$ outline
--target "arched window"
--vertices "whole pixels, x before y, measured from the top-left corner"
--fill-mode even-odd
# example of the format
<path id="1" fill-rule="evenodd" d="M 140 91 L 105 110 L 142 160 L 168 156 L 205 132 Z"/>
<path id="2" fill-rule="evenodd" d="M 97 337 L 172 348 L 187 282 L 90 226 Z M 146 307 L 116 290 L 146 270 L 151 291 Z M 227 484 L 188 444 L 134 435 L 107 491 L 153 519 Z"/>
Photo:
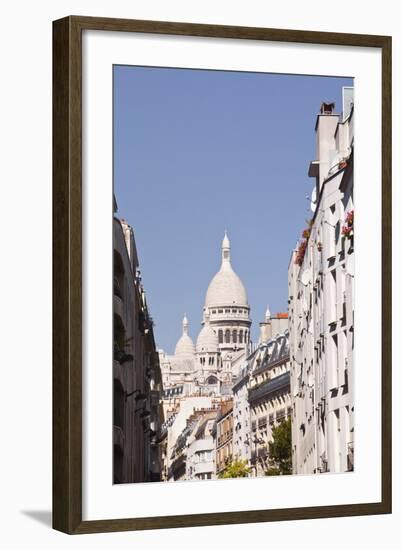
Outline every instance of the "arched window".
<path id="1" fill-rule="evenodd" d="M 218 341 L 220 344 L 223 343 L 223 330 L 219 329 L 218 332 Z"/>
<path id="2" fill-rule="evenodd" d="M 207 379 L 207 383 L 210 385 L 216 385 L 217 383 L 218 382 L 216 377 L 215 376 L 211 376 Z"/>
<path id="3" fill-rule="evenodd" d="M 239 343 L 242 344 L 243 342 L 243 332 L 241 329 L 239 332 Z"/>
<path id="4" fill-rule="evenodd" d="M 233 337 L 233 343 L 237 343 L 237 330 L 233 330 L 232 339 Z"/>
<path id="5" fill-rule="evenodd" d="M 226 343 L 230 343 L 231 339 L 230 338 L 230 331 L 228 328 L 225 332 L 225 341 Z"/>

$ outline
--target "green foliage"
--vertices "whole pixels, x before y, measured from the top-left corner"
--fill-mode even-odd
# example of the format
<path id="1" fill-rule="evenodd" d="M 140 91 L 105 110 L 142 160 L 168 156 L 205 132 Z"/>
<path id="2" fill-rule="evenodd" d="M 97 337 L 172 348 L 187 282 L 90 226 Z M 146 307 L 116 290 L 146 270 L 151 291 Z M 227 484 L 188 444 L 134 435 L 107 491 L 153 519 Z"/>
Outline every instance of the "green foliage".
<path id="1" fill-rule="evenodd" d="M 273 428 L 272 433 L 273 440 L 269 442 L 269 468 L 265 473 L 265 475 L 288 475 L 292 473 L 291 442 L 291 419 L 289 418 Z"/>
<path id="2" fill-rule="evenodd" d="M 226 468 L 217 476 L 221 479 L 232 478 L 247 477 L 250 471 L 250 470 L 247 466 L 247 460 L 236 460 L 227 464 Z"/>
<path id="3" fill-rule="evenodd" d="M 276 476 L 281 474 L 281 473 L 279 469 L 280 468 L 276 468 L 272 467 L 274 468 L 269 468 L 269 469 L 265 471 L 265 475 L 268 476 Z"/>

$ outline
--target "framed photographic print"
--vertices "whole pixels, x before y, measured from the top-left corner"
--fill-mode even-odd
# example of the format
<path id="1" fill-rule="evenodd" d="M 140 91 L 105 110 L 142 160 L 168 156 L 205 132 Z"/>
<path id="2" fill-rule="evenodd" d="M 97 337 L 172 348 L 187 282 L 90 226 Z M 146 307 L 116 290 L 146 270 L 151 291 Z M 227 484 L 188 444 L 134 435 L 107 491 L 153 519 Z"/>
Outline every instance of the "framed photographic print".
<path id="1" fill-rule="evenodd" d="M 391 37 L 72 16 L 53 22 L 53 230 L 54 234 L 53 489 L 53 527 L 69 534 L 391 513 Z"/>

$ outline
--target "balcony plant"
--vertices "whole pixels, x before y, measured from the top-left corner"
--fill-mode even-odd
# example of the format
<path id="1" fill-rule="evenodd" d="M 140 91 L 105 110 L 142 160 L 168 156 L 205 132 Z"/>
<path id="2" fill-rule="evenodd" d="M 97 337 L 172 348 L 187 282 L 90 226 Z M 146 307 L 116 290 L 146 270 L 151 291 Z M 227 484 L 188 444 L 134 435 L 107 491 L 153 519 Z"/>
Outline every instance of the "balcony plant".
<path id="1" fill-rule="evenodd" d="M 345 221 L 345 225 L 343 225 L 341 233 L 345 238 L 351 239 L 352 236 L 353 238 L 354 222 L 354 210 L 350 210 L 346 215 Z"/>
<path id="2" fill-rule="evenodd" d="M 297 250 L 295 258 L 295 263 L 300 266 L 302 265 L 307 247 L 307 243 L 308 241 L 306 239 L 302 241 L 301 242 Z"/>

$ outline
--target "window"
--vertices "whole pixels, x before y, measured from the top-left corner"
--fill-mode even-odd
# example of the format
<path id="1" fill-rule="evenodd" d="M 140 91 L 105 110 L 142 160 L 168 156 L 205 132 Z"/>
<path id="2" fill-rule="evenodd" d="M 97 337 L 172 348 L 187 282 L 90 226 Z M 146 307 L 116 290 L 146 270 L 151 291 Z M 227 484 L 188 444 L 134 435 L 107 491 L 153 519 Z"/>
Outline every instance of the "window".
<path id="1" fill-rule="evenodd" d="M 197 453 L 198 461 L 199 462 L 208 462 L 212 460 L 212 452 L 210 451 L 200 451 Z"/>
<path id="2" fill-rule="evenodd" d="M 233 330 L 233 343 L 237 343 L 237 330 Z"/>
<path id="3" fill-rule="evenodd" d="M 218 332 L 218 341 L 220 344 L 223 343 L 223 330 L 219 329 Z"/>
<path id="4" fill-rule="evenodd" d="M 265 428 L 267 424 L 267 420 L 266 416 L 264 416 L 258 419 L 258 427 L 259 429 L 263 429 Z"/>
<path id="5" fill-rule="evenodd" d="M 242 344 L 243 342 L 243 332 L 241 329 L 239 332 L 239 343 Z"/>
<path id="6" fill-rule="evenodd" d="M 231 334 L 230 336 L 230 331 L 227 329 L 225 333 L 225 341 L 226 343 L 230 343 L 231 337 L 230 339 Z"/>

